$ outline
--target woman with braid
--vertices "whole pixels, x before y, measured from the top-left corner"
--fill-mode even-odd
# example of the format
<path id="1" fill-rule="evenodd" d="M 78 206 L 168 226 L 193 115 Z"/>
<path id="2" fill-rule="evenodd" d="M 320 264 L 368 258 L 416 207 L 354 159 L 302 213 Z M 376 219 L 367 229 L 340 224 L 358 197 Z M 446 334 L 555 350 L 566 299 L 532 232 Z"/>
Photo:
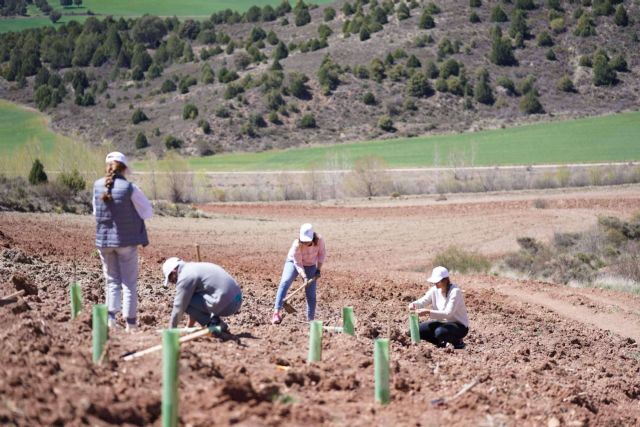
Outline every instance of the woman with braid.
<path id="1" fill-rule="evenodd" d="M 124 173 L 128 170 L 126 157 L 121 152 L 110 152 L 106 158 L 106 176 L 94 182 L 93 199 L 94 214 L 96 218 L 96 244 L 103 266 L 103 270 L 106 281 L 106 297 L 108 309 L 108 324 L 111 329 L 117 327 L 116 314 L 123 308 L 123 316 L 126 320 L 126 330 L 131 331 L 137 329 L 137 286 L 138 266 L 137 245 L 145 246 L 149 244 L 144 220 L 151 218 L 153 213 L 151 204 L 140 189 L 125 179 Z M 125 301 L 121 304 L 122 293 Z"/>

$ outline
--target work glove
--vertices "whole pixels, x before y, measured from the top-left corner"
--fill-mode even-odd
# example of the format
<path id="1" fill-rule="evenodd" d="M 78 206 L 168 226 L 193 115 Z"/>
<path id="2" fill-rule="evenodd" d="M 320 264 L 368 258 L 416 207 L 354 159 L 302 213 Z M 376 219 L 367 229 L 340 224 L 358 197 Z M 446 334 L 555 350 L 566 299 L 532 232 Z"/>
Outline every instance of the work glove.
<path id="1" fill-rule="evenodd" d="M 317 271 L 316 269 L 315 277 L 318 278 L 321 276 L 321 273 L 319 269 Z"/>

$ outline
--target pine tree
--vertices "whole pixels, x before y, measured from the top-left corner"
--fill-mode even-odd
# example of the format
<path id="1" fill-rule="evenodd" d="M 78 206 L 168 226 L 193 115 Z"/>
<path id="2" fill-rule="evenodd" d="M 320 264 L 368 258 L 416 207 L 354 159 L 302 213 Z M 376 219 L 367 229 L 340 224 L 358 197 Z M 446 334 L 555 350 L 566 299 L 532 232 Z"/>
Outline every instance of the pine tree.
<path id="1" fill-rule="evenodd" d="M 516 65 L 517 61 L 513 53 L 513 48 L 509 39 L 500 37 L 495 37 L 493 41 L 492 48 L 490 55 L 490 60 L 497 65 L 506 66 Z"/>
<path id="2" fill-rule="evenodd" d="M 608 86 L 616 84 L 617 80 L 617 73 L 613 69 L 609 63 L 609 59 L 605 52 L 600 48 L 594 55 L 593 64 L 593 81 L 595 86 Z"/>
<path id="3" fill-rule="evenodd" d="M 43 164 L 36 158 L 33 163 L 29 175 L 28 179 L 29 183 L 33 185 L 37 185 L 42 183 L 46 183 L 48 180 L 47 174 L 45 173 Z"/>
<path id="4" fill-rule="evenodd" d="M 520 109 L 523 113 L 528 114 L 540 114 L 544 113 L 544 109 L 541 104 L 539 100 L 535 90 L 529 90 L 523 97 L 520 102 Z"/>
<path id="5" fill-rule="evenodd" d="M 629 20 L 628 15 L 626 10 L 622 4 L 620 4 L 616 10 L 615 16 L 614 17 L 614 21 L 616 25 L 623 27 L 625 27 L 629 24 Z"/>
<path id="6" fill-rule="evenodd" d="M 477 74 L 478 81 L 474 88 L 474 96 L 475 100 L 481 103 L 488 105 L 492 105 L 495 101 L 491 87 L 489 83 L 489 74 L 487 70 L 481 67 Z"/>

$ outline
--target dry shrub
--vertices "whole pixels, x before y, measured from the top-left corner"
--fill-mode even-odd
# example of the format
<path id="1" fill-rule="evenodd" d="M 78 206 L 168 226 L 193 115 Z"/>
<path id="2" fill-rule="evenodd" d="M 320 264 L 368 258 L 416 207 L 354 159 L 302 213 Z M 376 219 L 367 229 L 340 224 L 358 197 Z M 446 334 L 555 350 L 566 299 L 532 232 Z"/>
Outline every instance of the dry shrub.
<path id="1" fill-rule="evenodd" d="M 450 270 L 459 272 L 463 274 L 470 272 L 487 272 L 491 267 L 491 262 L 484 256 L 477 252 L 469 251 L 463 249 L 456 246 L 450 246 L 442 252 L 437 254 L 433 261 L 434 266 L 437 265 L 445 266 Z"/>
<path id="2" fill-rule="evenodd" d="M 582 235 L 579 233 L 555 233 L 553 239 L 553 245 L 558 248 L 570 248 L 575 246 L 580 240 Z"/>
<path id="3" fill-rule="evenodd" d="M 162 197 L 174 203 L 187 203 L 193 201 L 193 174 L 190 169 L 188 162 L 178 154 L 174 152 L 169 152 L 163 160 L 158 163 L 160 173 L 157 180 L 162 184 L 159 187 L 161 191 L 160 193 Z"/>
<path id="4" fill-rule="evenodd" d="M 566 167 L 561 167 L 557 169 L 555 176 L 557 182 L 560 187 L 566 187 L 569 185 L 571 177 L 571 171 Z"/>
<path id="5" fill-rule="evenodd" d="M 554 173 L 548 172 L 542 175 L 544 176 L 539 177 L 535 180 L 533 184 L 533 188 L 538 189 L 555 188 L 559 186 L 557 182 Z"/>
<path id="6" fill-rule="evenodd" d="M 384 159 L 378 156 L 372 156 L 359 157 L 354 163 L 352 170 L 345 179 L 345 185 L 351 195 L 358 196 L 373 197 L 388 194 L 390 183 L 388 175 L 386 171 L 387 165 Z"/>
<path id="7" fill-rule="evenodd" d="M 187 204 L 175 203 L 170 203 L 162 201 L 154 203 L 153 207 L 155 215 L 160 216 L 178 217 L 197 218 L 209 218 L 209 216 L 203 212 L 197 209 L 192 206 Z"/>
<path id="8" fill-rule="evenodd" d="M 52 182 L 34 186 L 29 185 L 25 179 L 20 177 L 10 178 L 0 175 L 0 211 L 7 210 L 26 212 L 65 212 L 83 214 L 90 213 L 92 205 L 91 192 L 87 190 L 76 192 L 57 182 Z"/>
<path id="9" fill-rule="evenodd" d="M 548 203 L 547 200 L 541 199 L 535 199 L 533 202 L 533 206 L 537 209 L 545 209 L 548 207 Z"/>
<path id="10" fill-rule="evenodd" d="M 547 246 L 531 238 L 521 238 L 517 240 L 521 248 L 518 252 L 509 254 L 503 259 L 505 267 L 526 273 L 531 276 L 549 279 L 557 283 L 577 282 L 588 285 L 602 279 L 603 275 L 617 277 L 630 281 L 640 283 L 640 215 L 637 215 L 628 222 L 614 217 L 601 217 L 596 226 L 582 233 L 555 233 L 551 246 Z"/>

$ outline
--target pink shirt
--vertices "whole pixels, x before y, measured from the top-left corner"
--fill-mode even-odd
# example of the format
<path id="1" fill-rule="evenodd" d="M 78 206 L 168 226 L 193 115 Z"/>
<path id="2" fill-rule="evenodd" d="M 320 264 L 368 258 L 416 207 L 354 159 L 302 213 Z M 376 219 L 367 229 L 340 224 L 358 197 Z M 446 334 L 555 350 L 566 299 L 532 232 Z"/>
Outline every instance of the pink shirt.
<path id="1" fill-rule="evenodd" d="M 324 263 L 326 254 L 324 239 L 318 234 L 317 235 L 318 240 L 316 245 L 307 246 L 301 245 L 298 239 L 294 240 L 287 256 L 287 260 L 292 260 L 296 269 L 300 275 L 304 275 L 304 271 L 303 266 L 309 266 L 316 265 L 319 263 Z"/>

